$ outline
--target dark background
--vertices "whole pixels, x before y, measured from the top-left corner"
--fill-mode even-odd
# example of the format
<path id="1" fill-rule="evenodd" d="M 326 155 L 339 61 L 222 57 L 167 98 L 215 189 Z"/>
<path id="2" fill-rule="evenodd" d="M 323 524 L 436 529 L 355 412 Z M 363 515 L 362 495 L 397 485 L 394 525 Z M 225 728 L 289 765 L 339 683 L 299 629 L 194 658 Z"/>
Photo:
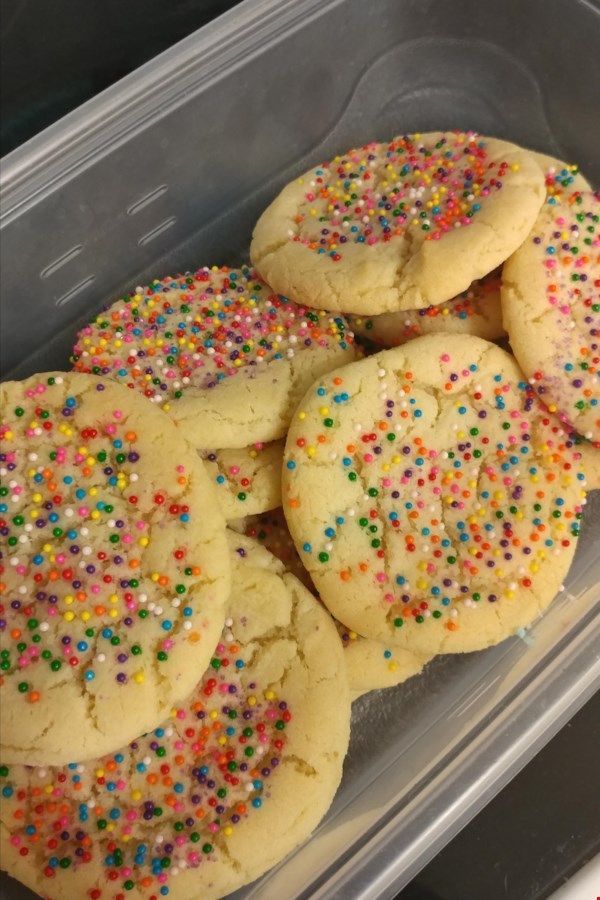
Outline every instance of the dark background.
<path id="1" fill-rule="evenodd" d="M 514 780 L 418 875 L 397 900 L 543 900 L 600 850 L 600 752 L 600 694 L 596 695 Z M 225 0 L 0 0 L 0 100 L 1 106 L 0 153 L 4 155 L 72 109 L 236 3 Z"/>

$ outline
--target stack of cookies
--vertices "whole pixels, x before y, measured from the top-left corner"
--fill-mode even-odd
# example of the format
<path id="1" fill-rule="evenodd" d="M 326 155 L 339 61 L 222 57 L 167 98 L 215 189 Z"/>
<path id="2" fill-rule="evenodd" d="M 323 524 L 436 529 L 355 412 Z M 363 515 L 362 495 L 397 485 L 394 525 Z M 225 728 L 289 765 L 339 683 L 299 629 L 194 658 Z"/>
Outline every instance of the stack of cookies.
<path id="1" fill-rule="evenodd" d="M 2 867 L 44 898 L 107 900 L 220 898 L 256 878 L 307 838 L 328 809 L 339 783 L 349 740 L 351 699 L 416 676 L 435 655 L 482 650 L 528 628 L 559 592 L 576 550 L 588 490 L 600 485 L 600 225 L 600 201 L 575 167 L 495 139 L 454 132 L 401 136 L 386 144 L 371 143 L 322 164 L 283 189 L 257 223 L 249 250 L 253 268 L 206 267 L 139 287 L 100 314 L 76 336 L 70 372 L 47 373 L 1 386 L 3 407 L 0 504 L 4 582 L 0 626 L 1 661 L 0 834 Z"/>

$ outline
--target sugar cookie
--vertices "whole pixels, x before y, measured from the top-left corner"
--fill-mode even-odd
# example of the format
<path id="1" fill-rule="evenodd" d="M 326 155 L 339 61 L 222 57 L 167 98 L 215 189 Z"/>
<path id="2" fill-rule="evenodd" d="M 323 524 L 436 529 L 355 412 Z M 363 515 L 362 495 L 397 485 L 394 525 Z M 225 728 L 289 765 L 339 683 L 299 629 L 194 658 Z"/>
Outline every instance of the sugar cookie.
<path id="1" fill-rule="evenodd" d="M 400 136 L 387 143 L 371 143 L 324 163 L 288 185 L 261 216 L 254 230 L 250 253 L 254 265 L 274 289 L 300 302 L 319 308 L 371 316 L 387 312 L 418 309 L 450 300 L 502 263 L 525 239 L 544 200 L 544 180 L 538 165 L 528 152 L 507 142 L 462 132 L 433 133 Z"/>
<path id="2" fill-rule="evenodd" d="M 530 623 L 554 599 L 574 555 L 585 496 L 585 480 L 578 454 L 557 421 L 546 413 L 509 353 L 476 337 L 438 334 L 426 336 L 334 371 L 313 386 L 298 407 L 288 436 L 284 460 L 283 505 L 293 539 L 321 597 L 334 616 L 363 635 L 425 653 L 472 651 L 494 644 Z"/>
<path id="3" fill-rule="evenodd" d="M 207 666 L 223 625 L 230 573 L 224 521 L 203 466 L 169 419 L 136 394 L 107 379 L 72 373 L 51 373 L 0 385 L 3 411 L 1 469 L 2 548 L 7 561 L 0 625 L 1 670 L 0 707 L 1 756 L 4 762 L 59 764 L 98 756 L 157 725 L 174 704 L 191 692 L 203 667 Z"/>

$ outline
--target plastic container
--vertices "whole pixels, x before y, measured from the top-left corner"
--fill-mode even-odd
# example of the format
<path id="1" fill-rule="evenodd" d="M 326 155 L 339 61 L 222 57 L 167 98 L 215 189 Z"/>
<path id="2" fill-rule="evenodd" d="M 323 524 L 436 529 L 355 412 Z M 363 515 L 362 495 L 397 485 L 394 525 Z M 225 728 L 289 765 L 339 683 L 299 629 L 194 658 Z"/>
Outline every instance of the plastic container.
<path id="1" fill-rule="evenodd" d="M 578 162 L 596 185 L 600 179 L 600 120 L 597 114 L 599 7 L 593 0 L 509 0 L 497 5 L 465 0 L 248 0 L 155 59 L 4 158 L 2 180 L 2 329 L 4 374 L 20 378 L 37 370 L 66 366 L 75 329 L 112 297 L 153 277 L 204 264 L 241 261 L 257 215 L 286 181 L 319 160 L 367 140 L 425 128 L 473 128 Z M 481 653 L 436 659 L 421 677 L 397 688 L 368 696 L 355 705 L 353 736 L 342 786 L 331 811 L 313 839 L 279 867 L 235 896 L 250 898 L 372 898 L 393 896 L 534 754 L 600 685 L 600 497 L 591 495 L 577 555 L 562 595 L 528 634 Z M 14 900 L 32 895 L 6 880 L 6 896 Z"/>

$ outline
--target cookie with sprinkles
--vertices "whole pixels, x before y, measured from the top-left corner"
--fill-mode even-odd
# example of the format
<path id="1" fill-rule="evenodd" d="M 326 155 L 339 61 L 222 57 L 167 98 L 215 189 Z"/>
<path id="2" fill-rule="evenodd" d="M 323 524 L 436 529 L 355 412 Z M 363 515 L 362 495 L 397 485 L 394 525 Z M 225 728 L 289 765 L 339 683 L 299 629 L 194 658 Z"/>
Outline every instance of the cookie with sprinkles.
<path id="1" fill-rule="evenodd" d="M 398 346 L 421 335 L 440 332 L 456 334 L 473 334 L 491 341 L 498 340 L 505 336 L 500 299 L 501 269 L 497 269 L 480 279 L 476 280 L 459 296 L 438 305 L 418 309 L 387 313 L 375 316 L 349 316 L 350 326 L 357 336 L 361 336 L 383 347 Z"/>
<path id="2" fill-rule="evenodd" d="M 292 410 L 309 385 L 324 373 L 355 358 L 352 334 L 341 316 L 308 309 L 274 293 L 250 268 L 235 269 L 211 267 L 176 277 L 167 277 L 118 300 L 79 333 L 72 358 L 75 370 L 111 377 L 146 396 L 170 415 L 194 447 L 201 450 L 242 449 L 253 443 L 273 441 L 285 435 Z"/>
<path id="3" fill-rule="evenodd" d="M 507 335 L 503 326 L 500 292 L 501 284 L 501 266 L 481 279 L 476 280 L 461 295 L 439 305 L 372 316 L 353 316 L 349 320 L 352 329 L 357 335 L 362 336 L 383 347 L 398 346 L 420 335 L 439 332 L 472 334 L 491 341 L 498 341 Z M 590 186 L 575 165 L 571 165 L 549 156 L 529 151 L 544 172 L 547 198 L 556 198 L 572 190 L 589 190 Z"/>
<path id="4" fill-rule="evenodd" d="M 175 703 L 188 695 L 209 662 L 224 621 L 231 574 L 224 521 L 209 480 L 198 457 L 166 416 L 129 390 L 109 380 L 81 374 L 51 373 L 1 385 L 0 528 L 3 572 L 0 605 L 0 752 L 4 762 L 61 764 L 90 758 L 113 749 L 160 722 Z"/>
<path id="5" fill-rule="evenodd" d="M 370 143 L 320 165 L 287 186 L 261 216 L 254 230 L 250 253 L 254 265 L 272 287 L 295 300 L 315 307 L 369 316 L 401 310 L 414 310 L 446 302 L 468 289 L 472 282 L 492 272 L 524 241 L 544 200 L 543 176 L 531 155 L 515 145 L 469 132 L 430 133 L 398 136 L 388 143 Z"/>
<path id="6" fill-rule="evenodd" d="M 230 613 L 210 666 L 189 698 L 175 707 L 158 727 L 115 752 L 85 764 L 74 763 L 61 768 L 0 765 L 0 832 L 2 867 L 38 893 L 56 900 L 122 898 L 190 900 L 222 897 L 260 875 L 306 839 L 327 810 L 338 785 L 349 738 L 350 702 L 340 641 L 327 613 L 285 567 L 262 547 L 240 535 L 231 535 L 230 546 L 235 559 Z"/>
<path id="7" fill-rule="evenodd" d="M 283 440 L 269 443 L 259 443 L 240 450 L 226 450 L 206 451 L 201 454 L 204 464 L 216 488 L 217 498 L 227 521 L 238 519 L 247 515 L 255 515 L 278 507 L 281 503 L 281 478 L 284 444 Z"/>
<path id="8" fill-rule="evenodd" d="M 502 290 L 503 315 L 513 351 L 534 389 L 551 412 L 555 413 L 568 425 L 600 447 L 600 196 L 589 191 L 574 190 L 558 199 L 549 197 L 538 217 L 530 236 L 505 265 Z"/>
<path id="9" fill-rule="evenodd" d="M 370 691 L 395 686 L 420 673 L 432 656 L 415 653 L 363 637 L 337 620 L 333 619 L 345 651 L 344 656 L 352 700 Z M 313 583 L 299 556 L 288 529 L 282 508 L 257 516 L 250 516 L 235 524 L 236 530 L 241 529 L 247 536 L 257 540 L 279 559 L 283 561 L 286 567 L 311 591 L 315 591 Z"/>
<path id="10" fill-rule="evenodd" d="M 587 488 L 580 455 L 558 420 L 547 413 L 509 353 L 474 336 L 428 335 L 337 370 L 313 385 L 297 409 L 286 443 L 283 483 L 284 510 L 294 541 L 321 597 L 334 616 L 365 636 L 423 653 L 459 652 L 479 649 L 497 643 L 533 621 L 555 597 L 574 555 Z"/>

